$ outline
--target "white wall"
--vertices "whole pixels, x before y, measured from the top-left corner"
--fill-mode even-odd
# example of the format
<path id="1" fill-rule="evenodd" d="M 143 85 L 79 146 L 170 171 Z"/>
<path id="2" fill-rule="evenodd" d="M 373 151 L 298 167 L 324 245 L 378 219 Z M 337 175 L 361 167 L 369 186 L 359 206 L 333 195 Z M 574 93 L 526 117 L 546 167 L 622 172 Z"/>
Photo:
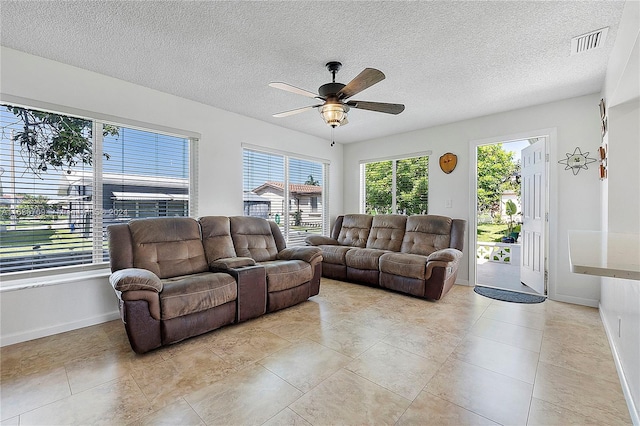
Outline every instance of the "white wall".
<path id="1" fill-rule="evenodd" d="M 608 148 L 608 178 L 601 183 L 603 221 L 602 226 L 603 231 L 619 233 L 640 234 L 640 128 L 640 90 L 639 85 L 640 53 L 640 2 L 627 1 L 608 67 L 602 97 L 607 101 L 609 131 L 605 138 Z M 606 278 L 602 278 L 600 307 L 602 316 L 612 348 L 634 424 L 640 424 L 640 281 Z M 640 259 L 640 247 L 638 247 L 638 255 Z"/>
<path id="2" fill-rule="evenodd" d="M 243 211 L 242 190 L 242 144 L 246 143 L 330 161 L 329 199 L 330 215 L 334 217 L 342 212 L 342 145 L 336 144 L 333 148 L 327 141 L 198 103 L 74 67 L 2 47 L 0 52 L 1 58 L 0 90 L 4 99 L 9 95 L 127 119 L 201 134 L 199 146 L 199 208 L 198 215 L 241 215 Z M 4 345 L 96 323 L 108 318 L 117 318 L 115 297 L 106 278 L 80 283 L 56 285 L 49 288 L 27 289 L 0 293 L 0 309 L 2 313 L 0 328 L 0 343 Z"/>
<path id="3" fill-rule="evenodd" d="M 542 129 L 553 129 L 557 137 L 550 141 L 551 160 L 550 165 L 550 219 L 549 295 L 553 299 L 597 307 L 600 293 L 599 278 L 572 274 L 569 267 L 567 230 L 597 230 L 600 226 L 599 180 L 597 167 L 592 167 L 575 175 L 557 162 L 578 147 L 595 157 L 600 141 L 599 113 L 598 109 L 599 95 L 595 94 L 497 114 L 354 144 L 344 145 L 344 202 L 345 212 L 357 212 L 359 186 L 358 165 L 360 161 L 396 155 L 409 155 L 415 152 L 432 150 L 429 175 L 429 213 L 470 220 L 470 175 L 472 166 L 469 160 L 469 148 L 471 141 L 482 140 L 534 133 Z M 450 174 L 444 174 L 438 166 L 438 158 L 447 151 L 458 155 L 458 167 Z M 475 252 L 470 250 L 467 237 L 465 254 L 457 281 L 464 283 L 469 281 L 468 255 Z M 445 208 L 445 200 L 452 200 L 452 208 Z"/>

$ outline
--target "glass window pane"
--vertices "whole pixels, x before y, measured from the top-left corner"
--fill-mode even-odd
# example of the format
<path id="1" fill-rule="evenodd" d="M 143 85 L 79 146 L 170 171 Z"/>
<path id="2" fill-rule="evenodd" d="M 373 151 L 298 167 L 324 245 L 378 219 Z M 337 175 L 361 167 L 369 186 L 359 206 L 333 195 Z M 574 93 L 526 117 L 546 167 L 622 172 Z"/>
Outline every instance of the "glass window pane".
<path id="1" fill-rule="evenodd" d="M 393 163 L 390 159 L 389 161 L 374 162 L 365 164 L 365 213 L 370 214 L 388 214 L 393 213 L 392 196 L 392 187 L 393 173 L 392 169 Z"/>
<path id="2" fill-rule="evenodd" d="M 277 222 L 289 246 L 302 245 L 307 234 L 312 233 L 322 234 L 325 227 L 325 210 L 322 206 L 325 175 L 325 167 L 322 163 L 275 154 L 245 149 L 243 153 L 243 189 L 244 215 L 260 217 Z"/>
<path id="3" fill-rule="evenodd" d="M 387 214 L 394 213 L 411 215 L 416 214 L 426 214 L 428 210 L 428 156 L 423 156 L 394 160 L 389 160 L 364 164 L 364 197 L 365 205 L 364 212 L 368 214 Z"/>
<path id="4" fill-rule="evenodd" d="M 396 209 L 397 213 L 409 215 L 420 214 L 426 214 L 428 210 L 428 156 L 403 159 L 396 161 Z"/>
<path id="5" fill-rule="evenodd" d="M 122 127 L 105 127 L 103 143 L 102 193 L 101 208 L 103 228 L 116 223 L 125 223 L 132 219 L 157 217 L 188 216 L 189 184 L 189 139 Z M 106 246 L 106 231 L 104 235 Z"/>
<path id="6" fill-rule="evenodd" d="M 56 114 L 2 105 L 0 109 L 0 122 L 2 142 L 0 149 L 0 272 L 4 273 L 61 266 L 84 264 L 92 262 L 93 233 L 91 212 L 92 192 L 91 184 L 92 180 L 91 153 L 92 147 L 92 121 Z"/>
<path id="7" fill-rule="evenodd" d="M 189 139 L 105 124 L 95 126 L 103 130 L 101 135 L 92 135 L 94 123 L 89 120 L 52 113 L 3 105 L 0 109 L 2 143 L 0 150 L 0 271 L 4 273 L 108 261 L 108 252 L 106 227 L 111 224 L 126 222 L 134 218 L 166 216 L 185 216 L 189 214 Z M 94 171 L 95 158 L 102 159 L 102 168 Z M 94 182 L 101 182 L 100 190 L 94 190 Z M 97 136 L 103 144 L 95 143 Z"/>
<path id="8" fill-rule="evenodd" d="M 288 240 L 288 245 L 304 245 L 304 240 L 308 233 L 321 234 L 322 230 L 323 218 L 322 209 L 318 210 L 318 200 L 322 200 L 323 184 L 323 167 L 322 163 L 293 158 L 289 159 L 289 199 L 292 200 L 290 216 L 291 219 Z M 312 204 L 316 203 L 315 212 Z"/>

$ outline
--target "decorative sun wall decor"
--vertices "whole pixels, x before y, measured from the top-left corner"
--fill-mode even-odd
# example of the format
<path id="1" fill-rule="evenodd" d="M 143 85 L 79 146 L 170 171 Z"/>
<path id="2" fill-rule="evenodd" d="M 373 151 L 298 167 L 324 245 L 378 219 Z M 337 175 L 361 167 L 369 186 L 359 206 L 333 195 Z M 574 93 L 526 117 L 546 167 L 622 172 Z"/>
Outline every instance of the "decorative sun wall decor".
<path id="1" fill-rule="evenodd" d="M 573 153 L 566 153 L 566 159 L 558 161 L 559 164 L 566 164 L 565 170 L 572 170 L 573 174 L 577 175 L 581 169 L 589 170 L 588 169 L 587 165 L 597 161 L 595 158 L 588 158 L 589 152 L 582 153 L 579 147 L 576 147 Z"/>

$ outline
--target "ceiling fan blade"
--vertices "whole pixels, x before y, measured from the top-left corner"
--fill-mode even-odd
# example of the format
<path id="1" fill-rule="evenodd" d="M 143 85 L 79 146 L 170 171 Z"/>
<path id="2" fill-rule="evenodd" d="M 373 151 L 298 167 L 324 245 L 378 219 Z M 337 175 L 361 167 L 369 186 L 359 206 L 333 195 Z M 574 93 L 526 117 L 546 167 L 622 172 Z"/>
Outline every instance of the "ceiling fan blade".
<path id="1" fill-rule="evenodd" d="M 281 82 L 272 82 L 268 84 L 271 87 L 297 94 L 312 98 L 320 98 L 318 94 L 310 92 L 306 90 Z"/>
<path id="2" fill-rule="evenodd" d="M 366 68 L 337 93 L 338 99 L 346 99 L 385 79 L 385 75 L 379 70 L 371 68 Z"/>
<path id="3" fill-rule="evenodd" d="M 309 106 L 283 112 L 274 114 L 272 116 L 276 118 L 280 118 L 301 113 L 314 108 L 320 107 L 322 105 L 312 105 L 314 106 Z"/>
<path id="4" fill-rule="evenodd" d="M 392 114 L 396 115 L 404 111 L 405 107 L 403 104 L 399 104 L 385 103 L 376 102 L 360 101 L 353 100 L 345 103 L 349 106 L 355 108 L 385 113 Z"/>

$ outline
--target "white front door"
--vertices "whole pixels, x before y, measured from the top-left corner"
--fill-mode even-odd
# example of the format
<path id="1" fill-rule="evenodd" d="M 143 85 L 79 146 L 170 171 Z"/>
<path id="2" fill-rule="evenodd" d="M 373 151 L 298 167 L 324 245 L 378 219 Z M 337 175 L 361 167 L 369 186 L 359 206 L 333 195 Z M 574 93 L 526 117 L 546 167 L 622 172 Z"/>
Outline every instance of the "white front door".
<path id="1" fill-rule="evenodd" d="M 521 282 L 541 294 L 545 294 L 545 249 L 546 185 L 546 138 L 539 138 L 538 141 L 521 151 L 521 178 L 522 226 L 521 230 L 522 236 L 522 243 Z"/>

